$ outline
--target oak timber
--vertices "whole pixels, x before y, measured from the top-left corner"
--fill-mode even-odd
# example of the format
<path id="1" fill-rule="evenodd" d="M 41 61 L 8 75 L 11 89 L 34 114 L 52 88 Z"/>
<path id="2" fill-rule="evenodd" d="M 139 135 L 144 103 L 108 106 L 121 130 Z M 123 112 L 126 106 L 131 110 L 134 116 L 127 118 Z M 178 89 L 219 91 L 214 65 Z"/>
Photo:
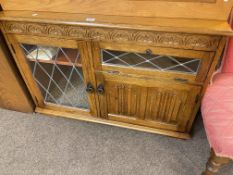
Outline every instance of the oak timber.
<path id="1" fill-rule="evenodd" d="M 78 13 L 74 14 L 68 13 L 54 13 L 50 12 L 28 11 L 2 11 L 0 14 L 0 20 L 8 21 L 39 22 L 54 24 L 79 25 L 78 26 L 103 27 L 108 28 L 131 29 L 143 30 L 152 31 L 177 32 L 194 33 L 204 34 L 221 35 L 233 35 L 233 33 L 229 25 L 226 20 L 208 19 L 198 19 L 176 18 L 164 18 L 158 17 L 126 16 L 100 15 L 90 14 L 91 13 L 84 14 Z M 86 21 L 88 18 L 95 19 L 94 21 L 90 22 Z"/>
<path id="2" fill-rule="evenodd" d="M 45 114 L 56 117 L 60 116 L 63 117 L 73 119 L 77 119 L 83 121 L 92 122 L 101 124 L 105 124 L 109 125 L 114 126 L 131 129 L 135 130 L 140 131 L 151 133 L 160 134 L 172 137 L 174 137 L 182 139 L 189 139 L 191 138 L 189 134 L 185 133 L 172 131 L 160 129 L 153 128 L 137 125 L 126 123 L 115 121 L 107 120 L 99 118 L 96 118 L 78 113 L 72 112 L 60 111 L 48 109 L 44 108 L 36 107 L 35 111 L 39 113 Z"/>
<path id="3" fill-rule="evenodd" d="M 209 159 L 206 165 L 206 168 L 205 173 L 204 171 L 202 175 L 213 175 L 217 174 L 220 168 L 224 165 L 229 163 L 233 161 L 232 159 L 225 157 L 221 157 L 217 155 L 216 154 L 212 148 L 211 151 Z"/>
<path id="4" fill-rule="evenodd" d="M 13 48 L 15 60 L 37 106 L 36 111 L 43 113 L 68 117 L 88 121 L 113 125 L 167 135 L 187 139 L 205 89 L 208 84 L 209 79 L 213 73 L 219 60 L 225 44 L 225 36 L 231 36 L 233 33 L 227 21 L 232 5 L 232 1 L 225 2 L 221 0 L 131 0 L 108 1 L 104 0 L 94 1 L 54 1 L 42 0 L 38 6 L 38 0 L 20 4 L 14 0 L 1 2 L 4 11 L 0 13 L 0 19 L 6 39 Z M 83 76 L 85 85 L 91 83 L 92 91 L 87 90 L 90 109 L 86 110 L 77 108 L 62 106 L 45 102 L 30 72 L 27 59 L 20 48 L 20 43 L 46 46 L 71 48 L 79 50 L 82 61 Z M 146 54 L 152 56 L 158 55 L 164 61 L 162 68 L 142 67 L 136 67 L 132 64 L 121 66 L 114 64 L 105 64 L 104 59 L 101 54 L 104 50 L 121 53 L 140 55 Z M 166 67 L 171 61 L 165 61 L 169 57 L 178 58 L 177 63 L 183 65 L 189 60 L 199 59 L 198 68 L 193 67 L 193 71 L 171 72 Z M 127 58 L 133 63 L 137 58 L 131 55 Z M 149 56 L 143 61 L 150 62 Z"/>
<path id="5" fill-rule="evenodd" d="M 155 0 L 100 0 L 96 1 L 90 0 L 61 0 L 57 1 L 45 0 L 40 1 L 36 0 L 24 1 L 26 0 L 17 1 L 19 0 L 1 0 L 3 10 L 14 10 L 37 11 L 47 11 L 54 12 L 73 13 L 98 14 L 104 15 L 123 16 L 151 17 L 172 18 L 179 18 L 202 19 L 206 19 L 221 20 L 226 21 L 228 17 L 233 4 L 232 0 L 225 1 L 223 0 L 201 0 L 203 1 L 195 0 Z"/>
<path id="6" fill-rule="evenodd" d="M 3 108 L 24 112 L 33 112 L 34 110 L 34 106 L 26 87 L 21 77 L 18 72 L 17 68 L 14 63 L 13 59 L 3 37 L 1 31 L 0 33 L 0 63 L 1 61 L 0 68 L 0 107 Z"/>

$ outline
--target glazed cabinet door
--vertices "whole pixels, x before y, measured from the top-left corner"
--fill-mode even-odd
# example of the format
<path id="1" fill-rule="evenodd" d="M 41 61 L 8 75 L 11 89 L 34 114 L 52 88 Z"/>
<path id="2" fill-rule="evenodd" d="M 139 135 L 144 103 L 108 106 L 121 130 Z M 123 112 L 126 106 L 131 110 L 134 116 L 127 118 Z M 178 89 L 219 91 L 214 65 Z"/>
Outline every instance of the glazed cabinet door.
<path id="1" fill-rule="evenodd" d="M 50 38 L 30 36 L 14 35 L 9 35 L 8 37 L 16 56 L 16 61 L 32 95 L 38 107 L 47 108 L 57 110 L 64 110 L 77 111 L 91 113 L 92 115 L 96 115 L 95 97 L 92 93 L 94 89 L 91 76 L 92 72 L 90 72 L 88 58 L 88 53 L 86 50 L 86 42 L 71 40 Z"/>
<path id="2" fill-rule="evenodd" d="M 210 52 L 190 50 L 169 48 L 155 47 L 149 46 L 133 45 L 116 43 L 98 42 L 100 43 L 94 43 L 93 49 L 94 47 L 95 67 L 96 70 L 112 71 L 116 71 L 127 74 L 132 74 L 150 77 L 158 78 L 169 79 L 169 81 L 179 81 L 196 84 L 200 84 L 204 82 L 210 66 L 213 60 L 214 52 Z"/>
<path id="3" fill-rule="evenodd" d="M 117 44 L 93 43 L 93 59 L 97 83 L 97 90 L 100 108 L 100 116 L 107 119 L 128 123 L 152 127 L 183 132 L 186 130 L 187 124 L 194 112 L 194 110 L 197 106 L 198 99 L 201 89 L 199 85 L 203 80 L 206 74 L 205 69 L 202 69 L 204 65 L 209 66 L 211 59 L 209 53 L 182 51 L 177 51 L 173 49 L 159 48 L 154 48 L 146 49 L 137 45 L 133 46 L 121 46 Z M 183 57 L 181 52 L 184 52 Z"/>

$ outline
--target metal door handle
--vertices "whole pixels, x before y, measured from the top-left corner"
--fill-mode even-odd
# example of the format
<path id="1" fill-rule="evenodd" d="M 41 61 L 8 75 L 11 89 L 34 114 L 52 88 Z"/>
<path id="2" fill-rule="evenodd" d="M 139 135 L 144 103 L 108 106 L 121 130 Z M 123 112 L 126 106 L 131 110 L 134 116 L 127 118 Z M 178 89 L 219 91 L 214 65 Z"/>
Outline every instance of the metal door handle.
<path id="1" fill-rule="evenodd" d="M 104 88 L 103 84 L 99 84 L 97 88 L 97 93 L 100 94 L 104 94 Z"/>
<path id="2" fill-rule="evenodd" d="M 148 49 L 144 52 L 148 55 L 152 55 L 153 53 L 154 52 L 150 49 Z"/>
<path id="3" fill-rule="evenodd" d="M 86 92 L 90 93 L 94 92 L 94 88 L 92 84 L 89 82 L 88 84 L 87 82 L 86 91 Z"/>

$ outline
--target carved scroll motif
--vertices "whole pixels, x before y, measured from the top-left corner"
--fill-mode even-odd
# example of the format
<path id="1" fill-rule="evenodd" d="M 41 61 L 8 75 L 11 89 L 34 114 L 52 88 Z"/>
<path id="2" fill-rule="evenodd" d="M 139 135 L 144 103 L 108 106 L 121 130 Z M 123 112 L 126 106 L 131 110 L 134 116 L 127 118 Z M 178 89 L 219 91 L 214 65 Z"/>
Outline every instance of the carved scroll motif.
<path id="1" fill-rule="evenodd" d="M 181 33 L 164 32 L 152 31 L 145 31 L 130 29 L 118 29 L 98 27 L 91 27 L 70 25 L 66 25 L 38 23 L 24 22 L 20 22 L 5 21 L 3 24 L 6 33 L 10 33 L 30 35 L 45 36 L 59 37 L 77 39 L 82 39 L 86 40 L 91 39 L 99 41 L 104 41 L 124 43 L 133 43 L 144 44 L 154 46 L 167 47 L 187 49 L 201 50 L 214 51 L 217 49 L 220 38 L 220 36 L 215 36 L 195 34 Z"/>

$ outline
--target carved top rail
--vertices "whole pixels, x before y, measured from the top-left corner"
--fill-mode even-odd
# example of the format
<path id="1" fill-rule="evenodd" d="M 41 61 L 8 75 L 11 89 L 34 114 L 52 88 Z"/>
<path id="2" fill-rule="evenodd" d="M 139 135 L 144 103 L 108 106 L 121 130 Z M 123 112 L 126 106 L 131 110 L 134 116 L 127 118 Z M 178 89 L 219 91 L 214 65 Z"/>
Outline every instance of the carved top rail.
<path id="1" fill-rule="evenodd" d="M 98 27 L 92 27 L 72 25 L 49 24 L 47 23 L 21 22 L 15 21 L 2 21 L 2 25 L 6 33 L 18 34 L 31 35 L 41 36 L 56 37 L 74 39 L 105 41 L 125 43 L 135 43 L 163 47 L 167 47 L 198 50 L 210 51 L 214 51 L 217 49 L 221 36 L 207 35 L 198 34 L 178 33 L 168 32 L 148 31 L 129 29 L 122 29 Z"/>

